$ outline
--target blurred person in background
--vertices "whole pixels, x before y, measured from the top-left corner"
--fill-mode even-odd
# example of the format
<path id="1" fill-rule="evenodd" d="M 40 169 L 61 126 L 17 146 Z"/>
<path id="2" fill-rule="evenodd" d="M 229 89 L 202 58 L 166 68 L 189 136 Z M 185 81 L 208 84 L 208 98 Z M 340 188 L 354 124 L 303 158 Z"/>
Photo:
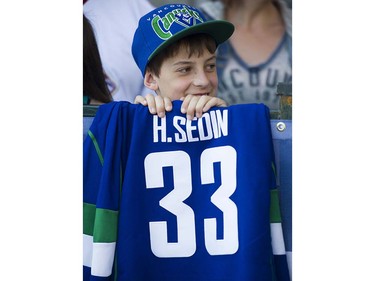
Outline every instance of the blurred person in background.
<path id="1" fill-rule="evenodd" d="M 199 7 L 208 19 L 226 19 L 235 25 L 235 31 L 232 37 L 218 48 L 217 59 L 217 67 L 219 82 L 218 97 L 224 99 L 228 104 L 251 103 L 264 103 L 272 110 L 277 110 L 279 106 L 279 98 L 276 94 L 276 86 L 278 82 L 292 83 L 292 12 L 287 3 L 280 0 L 222 0 L 218 1 L 205 1 Z"/>
<path id="2" fill-rule="evenodd" d="M 126 101 L 133 102 L 137 95 L 144 96 L 152 92 L 143 85 L 143 78 L 139 70 L 132 57 L 131 48 L 134 33 L 138 23 L 138 18 L 155 8 L 148 0 L 89 0 L 84 1 L 83 10 L 84 14 L 90 21 L 94 29 L 103 67 L 108 79 L 107 81 L 112 81 L 108 85 L 114 101 Z"/>
<path id="3" fill-rule="evenodd" d="M 83 103 L 86 104 L 96 105 L 106 103 L 112 101 L 112 97 L 110 92 L 107 86 L 106 80 L 101 61 L 100 56 L 97 45 L 94 32 L 90 23 L 87 18 L 83 14 Z"/>

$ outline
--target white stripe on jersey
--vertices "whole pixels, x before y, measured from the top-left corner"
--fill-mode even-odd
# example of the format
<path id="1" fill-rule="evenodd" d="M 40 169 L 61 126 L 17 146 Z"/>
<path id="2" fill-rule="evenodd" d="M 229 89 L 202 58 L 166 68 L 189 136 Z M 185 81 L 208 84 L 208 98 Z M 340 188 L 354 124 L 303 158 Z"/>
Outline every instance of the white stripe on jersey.
<path id="1" fill-rule="evenodd" d="M 271 223 L 271 232 L 272 244 L 273 254 L 276 255 L 284 255 L 286 254 L 284 240 L 283 236 L 282 227 L 281 223 Z"/>

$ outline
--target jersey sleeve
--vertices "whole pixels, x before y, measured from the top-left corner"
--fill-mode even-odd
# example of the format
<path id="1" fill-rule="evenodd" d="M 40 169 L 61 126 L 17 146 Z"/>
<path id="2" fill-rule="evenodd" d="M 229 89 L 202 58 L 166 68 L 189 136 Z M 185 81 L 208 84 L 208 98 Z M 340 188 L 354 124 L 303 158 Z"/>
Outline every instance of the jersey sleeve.
<path id="1" fill-rule="evenodd" d="M 112 103 L 100 107 L 97 113 L 92 125 L 89 130 L 83 146 L 83 272 L 84 276 L 83 280 L 113 280 L 113 268 L 115 256 L 118 211 L 122 180 L 122 161 L 121 157 L 122 145 L 123 127 L 118 124 L 122 120 L 120 104 L 116 103 Z"/>

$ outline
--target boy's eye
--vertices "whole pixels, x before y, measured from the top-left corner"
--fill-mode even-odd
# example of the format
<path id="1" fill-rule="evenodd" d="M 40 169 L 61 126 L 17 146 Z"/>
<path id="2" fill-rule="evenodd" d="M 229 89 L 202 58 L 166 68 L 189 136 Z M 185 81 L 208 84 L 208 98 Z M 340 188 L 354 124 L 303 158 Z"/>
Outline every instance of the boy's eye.
<path id="1" fill-rule="evenodd" d="M 191 69 L 191 67 L 185 67 L 183 68 L 179 68 L 177 71 L 181 73 L 186 73 L 190 71 Z"/>
<path id="2" fill-rule="evenodd" d="M 216 64 L 212 63 L 212 64 L 207 65 L 207 69 L 212 71 L 213 70 L 216 68 Z"/>

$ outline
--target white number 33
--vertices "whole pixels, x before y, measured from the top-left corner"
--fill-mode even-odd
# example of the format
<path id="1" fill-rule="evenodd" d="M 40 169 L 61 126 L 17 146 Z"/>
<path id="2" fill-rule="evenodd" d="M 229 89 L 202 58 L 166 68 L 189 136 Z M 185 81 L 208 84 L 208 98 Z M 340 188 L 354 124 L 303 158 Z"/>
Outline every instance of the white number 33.
<path id="1" fill-rule="evenodd" d="M 170 151 L 168 152 L 158 152 L 147 155 L 144 162 L 146 182 L 146 188 L 164 188 L 163 172 L 162 167 L 173 167 L 173 179 L 174 189 L 159 201 L 160 206 L 176 216 L 177 220 L 177 242 L 168 242 L 167 225 L 167 221 L 155 221 L 149 222 L 151 249 L 154 255 L 161 258 L 172 257 L 190 257 L 196 252 L 195 218 L 193 209 L 188 205 L 183 202 L 189 197 L 192 192 L 191 164 L 190 157 L 185 151 Z M 201 153 L 201 184 L 207 184 L 214 183 L 214 162 L 221 162 L 221 185 L 211 197 L 211 202 L 219 209 L 223 212 L 223 239 L 217 239 L 217 227 L 216 218 L 208 218 L 204 219 L 204 230 L 205 244 L 207 251 L 211 255 L 228 255 L 236 253 L 239 247 L 238 236 L 238 214 L 236 205 L 229 197 L 236 191 L 236 160 L 237 154 L 235 149 L 230 146 L 224 146 L 220 147 L 208 148 Z"/>

